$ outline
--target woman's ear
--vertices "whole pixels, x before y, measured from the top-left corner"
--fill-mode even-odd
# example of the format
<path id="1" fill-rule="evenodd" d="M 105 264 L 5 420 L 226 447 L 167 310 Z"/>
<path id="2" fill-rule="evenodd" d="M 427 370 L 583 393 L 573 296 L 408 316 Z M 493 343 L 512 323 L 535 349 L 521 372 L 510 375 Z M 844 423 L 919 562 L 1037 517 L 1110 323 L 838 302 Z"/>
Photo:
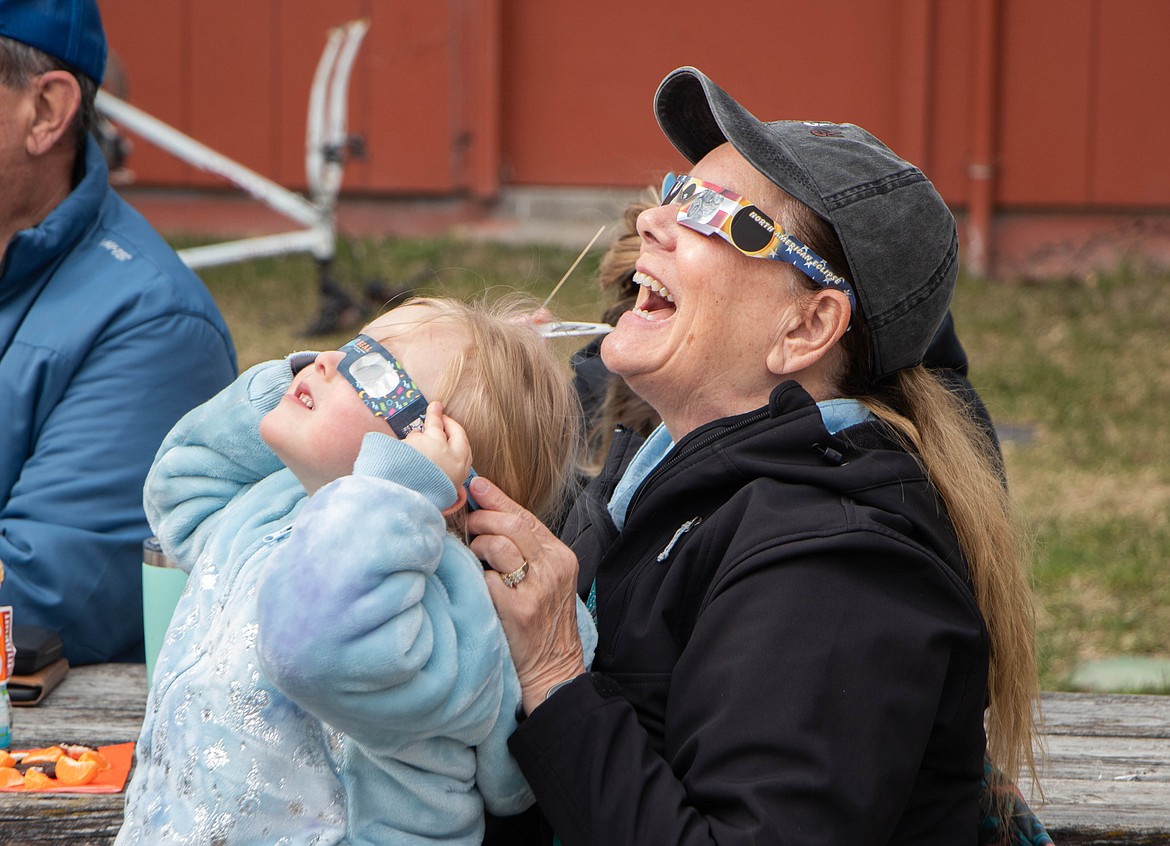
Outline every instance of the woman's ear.
<path id="1" fill-rule="evenodd" d="M 834 289 L 824 289 L 814 294 L 800 311 L 796 312 L 787 326 L 778 337 L 767 358 L 768 369 L 775 375 L 792 377 L 817 365 L 836 344 L 848 329 L 851 313 L 849 299 L 844 292 Z"/>

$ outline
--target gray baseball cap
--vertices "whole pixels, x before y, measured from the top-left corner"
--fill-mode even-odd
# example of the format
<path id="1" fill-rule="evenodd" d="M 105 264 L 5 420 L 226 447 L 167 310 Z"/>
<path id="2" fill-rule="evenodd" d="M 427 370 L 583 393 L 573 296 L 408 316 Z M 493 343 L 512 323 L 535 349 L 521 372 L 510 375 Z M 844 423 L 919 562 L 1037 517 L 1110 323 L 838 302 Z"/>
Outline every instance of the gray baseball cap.
<path id="1" fill-rule="evenodd" d="M 949 308 L 957 276 L 958 239 L 954 217 L 926 176 L 865 130 L 854 125 L 815 121 L 759 121 L 697 68 L 683 67 L 668 74 L 655 95 L 656 118 L 668 139 L 692 164 L 728 140 L 756 169 L 832 225 L 844 249 L 862 313 L 871 336 L 874 372 L 879 378 L 919 364 Z"/>

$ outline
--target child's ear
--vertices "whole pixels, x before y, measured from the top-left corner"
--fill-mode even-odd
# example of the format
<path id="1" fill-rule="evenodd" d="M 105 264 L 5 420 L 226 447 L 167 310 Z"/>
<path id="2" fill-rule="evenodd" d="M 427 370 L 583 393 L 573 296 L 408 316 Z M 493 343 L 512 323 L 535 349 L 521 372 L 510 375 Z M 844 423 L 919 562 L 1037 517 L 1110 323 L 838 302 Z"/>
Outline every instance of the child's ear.
<path id="1" fill-rule="evenodd" d="M 463 509 L 467 501 L 467 492 L 460 484 L 456 486 L 457 494 L 457 498 L 455 503 L 442 511 L 442 515 L 446 518 L 451 516 Z"/>

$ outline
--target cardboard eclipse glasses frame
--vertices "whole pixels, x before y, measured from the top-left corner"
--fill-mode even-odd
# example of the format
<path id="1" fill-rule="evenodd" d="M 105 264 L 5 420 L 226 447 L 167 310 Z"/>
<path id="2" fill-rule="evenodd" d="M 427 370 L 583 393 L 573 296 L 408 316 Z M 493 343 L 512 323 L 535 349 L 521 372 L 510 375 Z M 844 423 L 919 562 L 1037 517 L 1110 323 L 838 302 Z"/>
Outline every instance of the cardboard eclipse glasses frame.
<path id="1" fill-rule="evenodd" d="M 384 419 L 398 438 L 403 439 L 412 432 L 423 430 L 428 402 L 421 391 L 392 353 L 368 335 L 361 334 L 339 348 L 344 355 L 336 368 L 355 390 L 365 406 L 376 416 Z M 476 472 L 472 468 L 463 484 L 469 506 L 474 510 L 478 507 L 467 488 Z"/>
<path id="2" fill-rule="evenodd" d="M 768 215 L 738 194 L 715 184 L 687 175 L 677 176 L 671 173 L 664 178 L 661 195 L 661 205 L 678 204 L 677 222 L 703 235 L 717 235 L 749 257 L 783 261 L 792 265 L 822 287 L 838 289 L 847 295 L 852 310 L 857 308 L 855 294 L 848 280 L 834 273 L 825 260 L 811 250 L 804 243 L 787 232 Z"/>

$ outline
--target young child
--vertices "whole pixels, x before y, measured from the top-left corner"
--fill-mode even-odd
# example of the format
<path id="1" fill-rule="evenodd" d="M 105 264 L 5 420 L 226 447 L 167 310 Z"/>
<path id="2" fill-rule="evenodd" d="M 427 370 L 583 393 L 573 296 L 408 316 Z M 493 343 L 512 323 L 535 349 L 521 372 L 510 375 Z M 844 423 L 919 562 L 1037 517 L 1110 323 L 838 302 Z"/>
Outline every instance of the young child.
<path id="1" fill-rule="evenodd" d="M 146 483 L 146 512 L 164 550 L 190 572 L 156 667 L 118 844 L 480 843 L 484 811 L 514 815 L 534 800 L 505 746 L 520 706 L 520 686 L 484 579 L 501 577 L 485 570 L 458 536 L 471 466 L 547 519 L 561 508 L 579 441 L 579 410 L 567 374 L 513 304 L 471 306 L 453 300 L 415 299 L 379 317 L 339 351 L 299 354 L 253 367 L 219 395 L 183 418 L 163 443 Z M 587 659 L 597 639 L 591 618 L 579 602 L 578 617 Z"/>

